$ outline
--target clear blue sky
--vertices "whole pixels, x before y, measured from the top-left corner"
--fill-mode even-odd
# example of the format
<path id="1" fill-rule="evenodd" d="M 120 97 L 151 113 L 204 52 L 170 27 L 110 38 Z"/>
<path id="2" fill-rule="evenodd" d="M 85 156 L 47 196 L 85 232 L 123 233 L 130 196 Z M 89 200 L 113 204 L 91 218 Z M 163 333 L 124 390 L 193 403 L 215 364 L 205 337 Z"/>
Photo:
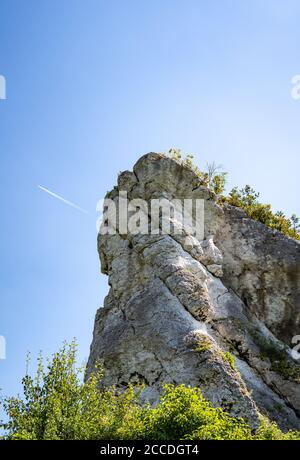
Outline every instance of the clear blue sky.
<path id="1" fill-rule="evenodd" d="M 130 168 L 139 156 L 149 151 L 163 151 L 173 146 L 195 154 L 196 162 L 202 167 L 209 161 L 220 162 L 229 173 L 230 186 L 250 184 L 261 192 L 261 199 L 288 213 L 300 213 L 299 195 L 300 145 L 300 102 L 291 99 L 291 78 L 300 72 L 300 2 L 284 0 L 135 0 L 0 0 L 0 72 L 7 80 L 7 100 L 0 100 L 0 192 L 1 210 L 0 241 L 0 293 L 1 299 L 0 334 L 7 339 L 7 359 L 0 361 L 0 385 L 6 393 L 15 393 L 25 369 L 25 354 L 29 349 L 35 357 L 40 348 L 47 353 L 53 353 L 65 339 L 78 338 L 81 360 L 88 358 L 95 313 L 108 290 L 106 277 L 100 275 L 96 246 L 96 202 L 115 184 L 118 171 Z M 37 189 L 39 183 L 91 212 L 85 215 Z"/>

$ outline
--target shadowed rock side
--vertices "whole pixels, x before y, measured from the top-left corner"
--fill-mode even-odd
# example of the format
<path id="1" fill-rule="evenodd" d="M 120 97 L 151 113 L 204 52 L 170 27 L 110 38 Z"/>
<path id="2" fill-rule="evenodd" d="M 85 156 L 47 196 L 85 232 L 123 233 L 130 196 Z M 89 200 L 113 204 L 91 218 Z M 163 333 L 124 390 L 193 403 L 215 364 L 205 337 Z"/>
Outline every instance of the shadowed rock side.
<path id="1" fill-rule="evenodd" d="M 127 191 L 129 200 L 140 198 L 147 200 L 164 197 L 169 199 L 200 198 L 205 199 L 205 238 L 202 242 L 188 235 L 104 235 L 98 237 L 98 244 L 102 273 L 108 274 L 110 289 L 103 306 L 97 312 L 87 374 L 91 373 L 97 360 L 102 360 L 105 368 L 104 385 L 116 384 L 121 389 L 129 383 L 141 381 L 145 383 L 144 398 L 156 403 L 162 383 L 186 384 L 200 387 L 205 397 L 235 416 L 244 418 L 254 427 L 258 426 L 259 414 L 264 414 L 284 428 L 300 428 L 300 365 L 291 356 L 290 346 L 292 337 L 300 333 L 300 310 L 298 301 L 300 293 L 300 244 L 248 218 L 242 210 L 226 205 L 222 208 L 217 204 L 215 194 L 201 186 L 198 178 L 192 170 L 161 154 L 150 153 L 142 157 L 135 165 L 132 172 L 126 171 L 119 175 L 118 184 L 107 196 L 117 201 L 119 190 Z M 235 356 L 235 365 L 231 362 L 229 352 Z"/>

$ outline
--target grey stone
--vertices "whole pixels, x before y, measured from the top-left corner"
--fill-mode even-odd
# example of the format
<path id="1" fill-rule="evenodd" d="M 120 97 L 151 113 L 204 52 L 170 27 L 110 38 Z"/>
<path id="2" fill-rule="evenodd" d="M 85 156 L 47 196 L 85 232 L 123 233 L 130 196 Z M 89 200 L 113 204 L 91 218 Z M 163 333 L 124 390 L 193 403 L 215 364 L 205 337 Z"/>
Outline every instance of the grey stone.
<path id="1" fill-rule="evenodd" d="M 118 184 L 108 196 L 117 201 L 118 190 L 127 190 L 128 199 L 140 198 L 147 200 L 164 197 L 170 199 L 200 198 L 204 200 L 205 217 L 204 240 L 200 241 L 192 234 L 174 235 L 98 235 L 98 246 L 102 272 L 108 275 L 110 289 L 102 308 L 97 312 L 86 378 L 92 372 L 97 360 L 102 360 L 105 370 L 103 385 L 113 384 L 122 389 L 131 382 L 143 381 L 145 385 L 143 397 L 154 404 L 158 401 L 163 383 L 185 384 L 200 387 L 204 395 L 217 407 L 222 407 L 234 416 L 244 418 L 255 428 L 259 422 L 260 414 L 265 414 L 285 429 L 291 428 L 300 429 L 300 366 L 291 356 L 290 346 L 292 337 L 300 333 L 300 244 L 248 218 L 242 210 L 227 205 L 219 206 L 213 193 L 202 185 L 196 174 L 189 168 L 161 154 L 150 153 L 140 158 L 131 172 L 125 171 L 119 175 Z M 231 366 L 223 352 L 229 352 L 235 357 L 236 367 Z"/>

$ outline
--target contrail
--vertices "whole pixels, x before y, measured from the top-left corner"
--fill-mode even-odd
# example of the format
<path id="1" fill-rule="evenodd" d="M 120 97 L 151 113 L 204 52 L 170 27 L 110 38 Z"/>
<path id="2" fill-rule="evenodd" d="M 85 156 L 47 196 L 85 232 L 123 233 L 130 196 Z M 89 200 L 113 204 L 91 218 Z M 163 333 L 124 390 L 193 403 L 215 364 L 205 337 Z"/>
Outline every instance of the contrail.
<path id="1" fill-rule="evenodd" d="M 46 188 L 40 185 L 38 185 L 38 188 L 49 194 L 54 197 L 74 208 L 86 214 L 90 214 L 86 210 L 80 207 L 74 203 L 68 200 L 67 200 L 53 192 L 52 192 Z"/>

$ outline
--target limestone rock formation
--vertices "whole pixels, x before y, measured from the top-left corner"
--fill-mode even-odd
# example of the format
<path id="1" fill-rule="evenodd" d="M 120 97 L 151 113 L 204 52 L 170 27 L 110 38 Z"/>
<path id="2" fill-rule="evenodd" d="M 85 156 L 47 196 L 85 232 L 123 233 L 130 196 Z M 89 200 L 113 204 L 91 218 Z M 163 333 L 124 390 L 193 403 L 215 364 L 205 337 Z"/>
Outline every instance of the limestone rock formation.
<path id="1" fill-rule="evenodd" d="M 124 387 L 130 382 L 144 381 L 145 385 L 144 398 L 154 403 L 158 400 L 162 383 L 169 382 L 200 387 L 205 397 L 237 417 L 243 417 L 254 427 L 258 426 L 259 414 L 264 414 L 284 428 L 300 428 L 300 364 L 291 355 L 291 338 L 300 333 L 300 244 L 248 218 L 242 210 L 227 205 L 219 206 L 215 195 L 201 184 L 196 174 L 189 167 L 161 154 L 151 153 L 142 157 L 135 165 L 132 172 L 126 171 L 119 175 L 118 184 L 107 196 L 118 203 L 120 191 L 127 191 L 128 200 L 165 198 L 171 200 L 204 199 L 204 240 L 200 239 L 191 234 L 137 234 L 118 232 L 114 234 L 99 235 L 98 244 L 102 273 L 108 275 L 110 289 L 104 303 L 96 315 L 93 339 L 88 365 L 87 376 L 91 373 L 97 360 L 102 360 L 105 370 L 104 384 Z M 234 366 L 231 356 L 235 358 Z"/>

